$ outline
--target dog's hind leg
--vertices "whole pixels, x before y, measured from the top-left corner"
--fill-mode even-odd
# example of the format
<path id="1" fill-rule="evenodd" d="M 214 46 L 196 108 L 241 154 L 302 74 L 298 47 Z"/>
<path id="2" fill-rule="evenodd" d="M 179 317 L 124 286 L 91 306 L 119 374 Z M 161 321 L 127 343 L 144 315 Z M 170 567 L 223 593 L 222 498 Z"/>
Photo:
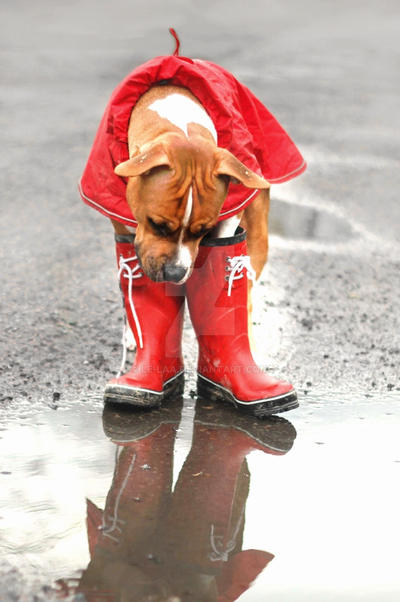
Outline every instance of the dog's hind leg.
<path id="1" fill-rule="evenodd" d="M 239 409 L 260 417 L 292 409 L 298 406 L 296 394 L 291 384 L 285 381 L 275 379 L 257 366 L 251 352 L 248 335 L 247 280 L 256 276 L 250 263 L 244 231 L 240 229 L 234 237 L 218 239 L 205 238 L 201 243 L 194 271 L 186 284 L 186 292 L 191 319 L 199 342 L 198 376 L 198 393 L 206 399 L 219 399 L 232 402 Z"/>
<path id="2" fill-rule="evenodd" d="M 247 232 L 247 239 L 248 251 L 252 266 L 256 273 L 256 278 L 258 279 L 267 261 L 268 255 L 268 219 L 270 200 L 269 188 L 260 192 L 255 199 L 244 211 L 240 224 Z"/>
<path id="3" fill-rule="evenodd" d="M 119 270 L 118 276 L 125 312 L 126 322 L 132 330 L 136 343 L 136 351 L 132 367 L 125 373 L 126 355 L 125 345 L 121 367 L 116 377 L 109 381 L 105 388 L 104 395 L 104 402 L 123 403 L 141 407 L 159 407 L 165 398 L 182 395 L 184 385 L 183 362 L 181 346 L 184 304 L 184 288 L 169 283 L 152 281 L 144 273 L 138 259 L 134 243 L 135 235 L 124 226 L 116 225 L 115 230 L 116 251 Z"/>
<path id="4" fill-rule="evenodd" d="M 251 264 L 256 274 L 256 279 L 258 279 L 267 261 L 268 255 L 268 219 L 270 199 L 269 189 L 265 189 L 260 192 L 252 203 L 244 210 L 240 224 L 247 232 L 247 243 Z M 248 282 L 248 322 L 249 336 L 252 349 L 255 350 L 255 343 L 253 334 L 252 315 L 253 308 L 252 295 L 253 282 L 249 279 Z"/>

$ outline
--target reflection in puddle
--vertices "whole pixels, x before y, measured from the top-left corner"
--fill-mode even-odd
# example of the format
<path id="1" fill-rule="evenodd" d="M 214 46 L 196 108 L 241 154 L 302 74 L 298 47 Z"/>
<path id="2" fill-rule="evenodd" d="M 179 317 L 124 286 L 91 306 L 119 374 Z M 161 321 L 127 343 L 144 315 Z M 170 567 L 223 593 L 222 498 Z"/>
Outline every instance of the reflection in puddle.
<path id="1" fill-rule="evenodd" d="M 0 597 L 1 601 L 48 602 L 58 599 L 93 602 L 178 601 L 259 602 L 278 600 L 285 602 L 313 602 L 329 600 L 394 602 L 399 599 L 398 546 L 400 527 L 398 520 L 400 449 L 398 435 L 400 416 L 397 392 L 384 398 L 313 398 L 310 394 L 290 416 L 296 426 L 281 418 L 261 422 L 239 415 L 232 408 L 186 399 L 182 413 L 179 401 L 151 413 L 106 409 L 102 420 L 100 403 L 88 410 L 89 402 L 16 418 L 16 411 L 0 432 Z"/>
<path id="2" fill-rule="evenodd" d="M 344 219 L 328 211 L 311 207 L 300 205 L 282 200 L 274 199 L 271 202 L 269 222 L 270 232 L 285 238 L 293 239 L 312 240 L 317 242 L 336 243 L 343 242 L 354 236 L 355 234 L 350 224 Z"/>
<path id="3" fill-rule="evenodd" d="M 114 474 L 104 509 L 98 507 L 91 500 L 87 500 L 87 525 L 91 560 L 78 583 L 59 580 L 61 591 L 84 593 L 87 600 L 97 600 L 100 594 L 111 596 L 111 600 L 138 600 L 203 601 L 234 600 L 244 593 L 272 559 L 274 554 L 261 550 L 242 550 L 246 501 L 249 493 L 250 477 L 245 456 L 255 450 L 274 455 L 284 455 L 292 446 L 296 433 L 292 425 L 281 417 L 262 422 L 242 417 L 228 407 L 218 408 L 207 402 L 199 401 L 196 408 L 191 449 L 181 470 L 174 489 L 172 489 L 174 446 L 177 430 L 180 422 L 182 402 L 177 402 L 149 414 L 125 412 L 118 408 L 106 407 L 103 416 L 105 433 L 117 444 Z"/>

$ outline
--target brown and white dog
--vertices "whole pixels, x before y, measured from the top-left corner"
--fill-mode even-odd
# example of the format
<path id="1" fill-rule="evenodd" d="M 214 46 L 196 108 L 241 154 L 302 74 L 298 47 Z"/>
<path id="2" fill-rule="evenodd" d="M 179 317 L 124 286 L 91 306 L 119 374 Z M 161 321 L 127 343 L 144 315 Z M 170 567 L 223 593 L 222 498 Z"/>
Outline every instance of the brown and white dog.
<path id="1" fill-rule="evenodd" d="M 181 284 L 189 278 L 195 262 L 200 242 L 205 235 L 210 233 L 217 238 L 233 235 L 239 223 L 247 232 L 247 242 L 251 263 L 258 278 L 267 259 L 268 237 L 269 182 L 247 168 L 227 150 L 217 146 L 217 134 L 213 123 L 208 114 L 194 95 L 185 88 L 167 85 L 153 87 L 141 97 L 132 112 L 128 133 L 130 159 L 117 166 L 114 173 L 129 178 L 126 193 L 127 202 L 138 223 L 135 239 L 135 247 L 141 266 L 148 277 L 155 281 L 170 281 Z M 248 188 L 263 190 L 243 212 L 217 224 L 220 211 L 226 196 L 230 179 L 240 182 Z M 117 221 L 112 220 L 116 234 L 129 234 L 133 230 Z"/>
<path id="2" fill-rule="evenodd" d="M 104 401 L 130 404 L 142 407 L 158 406 L 170 396 L 183 394 L 184 368 L 181 345 L 185 297 L 199 345 L 197 390 L 199 395 L 232 403 L 239 409 L 259 417 L 297 408 L 297 396 L 290 383 L 272 378 L 255 364 L 251 353 L 248 334 L 249 302 L 248 288 L 261 272 L 268 255 L 269 179 L 281 183 L 305 170 L 305 162 L 285 131 L 256 97 L 225 70 L 209 62 L 174 56 L 155 58 L 132 72 L 114 91 L 100 125 L 80 186 L 82 199 L 109 217 L 114 227 L 120 282 L 127 322 L 136 342 L 136 353 L 133 365 L 125 374 L 126 347 L 120 372 L 105 387 Z M 260 173 L 270 174 L 266 180 Z M 230 151 L 240 156 L 246 165 Z"/>

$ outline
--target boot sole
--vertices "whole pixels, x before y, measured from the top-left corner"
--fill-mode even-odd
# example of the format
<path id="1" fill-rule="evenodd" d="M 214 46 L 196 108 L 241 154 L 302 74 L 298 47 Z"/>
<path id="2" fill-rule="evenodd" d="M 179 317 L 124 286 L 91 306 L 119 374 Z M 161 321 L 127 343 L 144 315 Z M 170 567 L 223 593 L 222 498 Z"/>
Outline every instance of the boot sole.
<path id="1" fill-rule="evenodd" d="M 162 392 L 160 392 L 148 389 L 126 385 L 110 384 L 106 385 L 104 393 L 104 403 L 116 403 L 127 404 L 143 408 L 153 408 L 160 407 L 163 401 L 173 396 L 178 397 L 183 395 L 184 387 L 184 372 L 182 371 L 164 383 Z"/>
<path id="2" fill-rule="evenodd" d="M 266 399 L 262 399 L 250 402 L 242 401 L 236 398 L 229 390 L 218 384 L 198 374 L 197 387 L 197 392 L 200 397 L 214 401 L 222 401 L 231 403 L 240 411 L 254 416 L 260 418 L 288 411 L 299 407 L 296 391 L 294 389 L 282 395 Z"/>

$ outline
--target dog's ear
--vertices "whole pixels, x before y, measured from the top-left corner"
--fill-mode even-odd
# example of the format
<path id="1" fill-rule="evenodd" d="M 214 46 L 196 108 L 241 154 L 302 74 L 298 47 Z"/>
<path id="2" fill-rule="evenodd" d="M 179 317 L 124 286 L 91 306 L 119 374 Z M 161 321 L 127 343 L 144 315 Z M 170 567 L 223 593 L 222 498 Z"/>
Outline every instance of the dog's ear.
<path id="1" fill-rule="evenodd" d="M 218 147 L 217 152 L 215 173 L 218 175 L 226 175 L 241 183 L 248 188 L 267 189 L 271 186 L 263 177 L 258 175 L 243 164 L 231 153 L 227 149 L 219 148 Z"/>
<path id="2" fill-rule="evenodd" d="M 137 146 L 131 158 L 126 161 L 121 163 L 115 167 L 114 172 L 119 176 L 128 177 L 141 175 L 155 167 L 162 166 L 160 165 L 170 166 L 170 162 L 162 144 L 156 144 L 147 149 L 145 149 L 140 152 Z"/>

